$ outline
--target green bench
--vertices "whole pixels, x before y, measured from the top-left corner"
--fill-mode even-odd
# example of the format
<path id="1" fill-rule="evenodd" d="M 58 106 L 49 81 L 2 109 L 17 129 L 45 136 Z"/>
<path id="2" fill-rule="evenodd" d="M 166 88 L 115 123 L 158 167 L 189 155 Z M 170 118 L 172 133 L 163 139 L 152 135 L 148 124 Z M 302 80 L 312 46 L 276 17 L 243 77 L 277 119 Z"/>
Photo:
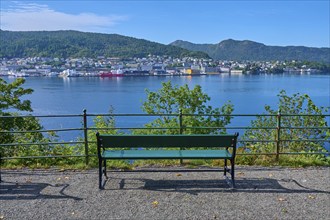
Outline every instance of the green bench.
<path id="1" fill-rule="evenodd" d="M 132 160 L 143 159 L 143 160 L 150 159 L 224 159 L 224 169 L 223 169 L 225 177 L 228 172 L 231 174 L 232 186 L 234 189 L 235 185 L 234 170 L 236 150 L 236 146 L 238 133 L 221 135 L 109 135 L 96 133 L 99 165 L 99 188 L 104 190 L 105 180 L 107 179 L 106 162 L 108 160 L 124 160 L 128 159 Z M 230 161 L 230 169 L 227 165 L 228 160 Z"/>

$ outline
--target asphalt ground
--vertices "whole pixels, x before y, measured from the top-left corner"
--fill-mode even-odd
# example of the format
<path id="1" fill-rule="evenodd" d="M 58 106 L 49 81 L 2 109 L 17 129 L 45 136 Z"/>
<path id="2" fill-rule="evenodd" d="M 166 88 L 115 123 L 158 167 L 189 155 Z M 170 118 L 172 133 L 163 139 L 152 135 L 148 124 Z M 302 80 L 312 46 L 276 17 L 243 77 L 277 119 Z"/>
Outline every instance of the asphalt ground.
<path id="1" fill-rule="evenodd" d="M 105 190 L 98 190 L 98 174 L 96 169 L 79 171 L 52 169 L 36 169 L 2 170 L 2 176 L 0 200 L 0 219 L 305 219 L 330 220 L 330 167 L 293 168 L 248 166 L 248 167 L 236 167 L 236 189 L 232 189 L 223 177 L 221 172 L 212 168 L 201 167 L 196 169 L 190 169 L 182 167 L 143 167 L 130 172 L 109 170 L 107 174 L 111 177 L 105 186 Z"/>

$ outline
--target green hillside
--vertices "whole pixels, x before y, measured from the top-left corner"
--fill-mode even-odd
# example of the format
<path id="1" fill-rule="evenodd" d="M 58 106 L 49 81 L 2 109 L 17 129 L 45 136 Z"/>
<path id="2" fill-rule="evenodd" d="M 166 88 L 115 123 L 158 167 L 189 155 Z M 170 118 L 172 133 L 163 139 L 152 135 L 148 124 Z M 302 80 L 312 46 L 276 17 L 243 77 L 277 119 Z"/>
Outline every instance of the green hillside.
<path id="1" fill-rule="evenodd" d="M 195 44 L 185 41 L 178 40 L 170 44 L 176 46 L 190 50 L 195 51 L 201 51 L 206 53 L 214 59 L 218 60 L 240 60 L 261 61 L 265 61 L 280 60 L 278 61 L 290 60 L 313 61 L 330 63 L 330 48 L 317 48 L 298 46 L 288 46 L 284 47 L 278 46 L 267 46 L 263 44 L 247 40 L 243 41 L 238 41 L 230 39 L 229 40 L 225 40 L 217 44 Z"/>
<path id="2" fill-rule="evenodd" d="M 199 58 L 209 58 L 207 54 L 202 52 L 192 52 L 178 47 L 152 42 L 146 40 L 113 34 L 90 33 L 74 31 L 30 31 L 26 32 L 6 31 L 0 30 L 0 58 L 29 57 L 61 57 L 65 58 L 70 57 L 95 57 L 99 56 L 112 57 L 120 57 L 124 58 L 133 57 L 145 57 L 150 54 L 163 56 L 164 55 L 175 57 L 182 57 L 189 56 Z"/>

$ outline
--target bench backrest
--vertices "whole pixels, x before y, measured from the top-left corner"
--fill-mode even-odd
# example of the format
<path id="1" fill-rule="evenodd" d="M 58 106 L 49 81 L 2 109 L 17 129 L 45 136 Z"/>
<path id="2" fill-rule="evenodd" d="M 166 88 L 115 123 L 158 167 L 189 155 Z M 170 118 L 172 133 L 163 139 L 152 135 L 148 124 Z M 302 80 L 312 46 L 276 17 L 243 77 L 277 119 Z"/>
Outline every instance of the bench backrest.
<path id="1" fill-rule="evenodd" d="M 97 138 L 98 148 L 139 148 L 137 147 L 146 148 L 163 148 L 176 147 L 191 148 L 202 147 L 227 148 L 231 147 L 236 148 L 238 133 L 232 134 L 208 135 L 108 135 L 104 134 L 104 135 L 98 133 L 96 134 Z"/>

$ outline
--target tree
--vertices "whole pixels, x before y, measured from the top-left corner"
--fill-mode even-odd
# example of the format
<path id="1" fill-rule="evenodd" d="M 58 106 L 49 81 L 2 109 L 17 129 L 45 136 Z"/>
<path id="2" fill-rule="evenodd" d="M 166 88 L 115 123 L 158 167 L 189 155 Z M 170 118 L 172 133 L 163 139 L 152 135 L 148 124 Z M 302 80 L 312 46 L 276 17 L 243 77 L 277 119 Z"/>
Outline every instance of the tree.
<path id="1" fill-rule="evenodd" d="M 180 133 L 179 129 L 156 129 L 159 128 L 163 128 L 167 127 L 174 128 L 179 128 L 180 124 L 179 118 L 169 114 L 177 114 L 181 111 L 183 116 L 182 119 L 183 133 L 187 134 L 192 133 L 200 134 L 215 133 L 225 133 L 226 131 L 225 126 L 230 123 L 231 117 L 230 115 L 233 110 L 233 104 L 227 103 L 219 108 L 214 108 L 206 103 L 211 100 L 208 95 L 202 92 L 202 87 L 198 85 L 191 89 L 190 90 L 187 84 L 181 87 L 175 86 L 174 87 L 170 81 L 162 83 L 162 88 L 156 92 L 152 92 L 146 89 L 147 96 L 147 100 L 143 103 L 142 110 L 149 114 L 163 114 L 153 121 L 145 125 L 146 128 L 155 128 L 148 131 L 151 133 Z"/>
<path id="2" fill-rule="evenodd" d="M 327 133 L 328 126 L 324 115 L 323 114 L 328 111 L 328 107 L 317 107 L 312 100 L 307 94 L 301 95 L 297 93 L 289 97 L 283 89 L 279 94 L 279 109 L 281 117 L 280 120 L 280 140 L 297 140 L 295 141 L 280 141 L 281 152 L 328 152 L 325 148 L 325 141 L 302 141 L 300 140 L 312 139 L 324 139 L 329 138 L 329 133 Z M 274 128 L 278 127 L 278 116 L 259 116 L 251 122 L 251 129 L 246 131 L 242 139 L 245 140 L 258 140 L 273 141 L 279 138 L 277 136 L 278 133 L 276 129 L 259 129 L 262 127 Z M 257 141 L 246 146 L 251 151 L 254 153 L 274 153 L 276 147 L 274 143 L 261 143 Z M 265 105 L 266 114 L 277 115 L 279 111 L 272 109 L 269 105 Z M 312 127 L 308 129 L 303 129 L 303 127 Z M 324 156 L 320 156 L 320 158 L 324 158 Z"/>
<path id="3" fill-rule="evenodd" d="M 41 130 L 42 128 L 39 122 L 36 118 L 32 116 L 28 117 L 20 117 L 19 113 L 15 112 L 6 112 L 3 110 L 12 110 L 32 112 L 31 103 L 29 100 L 21 100 L 22 96 L 33 93 L 33 89 L 26 89 L 21 86 L 25 83 L 25 79 L 21 78 L 16 79 L 14 82 L 8 84 L 5 80 L 0 78 L 0 117 L 0 125 L 0 129 L 1 133 L 0 138 L 0 144 L 17 143 L 34 143 L 43 139 L 43 135 L 39 132 L 27 133 L 18 133 L 21 131 Z M 32 147 L 23 151 L 23 147 L 18 145 L 14 145 L 16 146 L 2 147 L 0 148 L 0 152 L 2 157 L 9 156 L 19 156 L 28 155 L 28 152 L 34 148 Z"/>
<path id="4" fill-rule="evenodd" d="M 3 110 L 6 110 L 11 108 L 14 109 L 21 111 L 27 111 L 32 112 L 31 103 L 29 100 L 23 100 L 23 102 L 20 98 L 24 95 L 30 94 L 34 91 L 31 89 L 24 89 L 24 88 L 20 86 L 25 83 L 25 79 L 21 78 L 16 79 L 15 81 L 9 84 L 4 80 L 5 79 L 0 78 L 0 113 L 3 113 Z"/>

